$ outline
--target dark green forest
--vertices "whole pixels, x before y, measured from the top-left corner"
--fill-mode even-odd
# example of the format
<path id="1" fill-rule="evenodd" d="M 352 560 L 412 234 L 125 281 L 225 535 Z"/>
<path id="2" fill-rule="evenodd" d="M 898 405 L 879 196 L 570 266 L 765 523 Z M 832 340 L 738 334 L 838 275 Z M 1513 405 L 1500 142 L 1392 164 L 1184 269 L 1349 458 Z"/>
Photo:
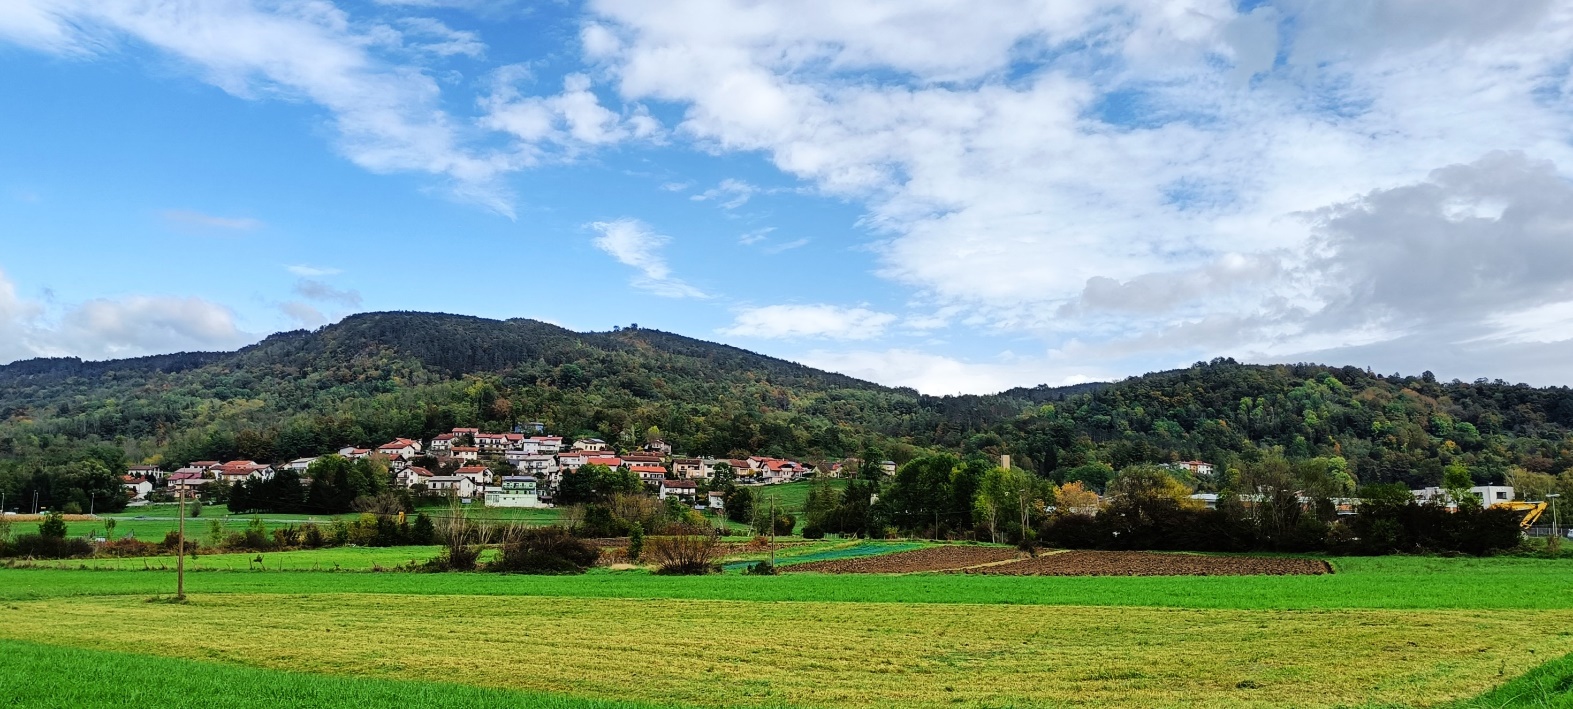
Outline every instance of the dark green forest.
<path id="1" fill-rule="evenodd" d="M 578 333 L 535 321 L 400 312 L 359 314 L 318 330 L 280 333 L 238 352 L 177 354 L 103 362 L 43 358 L 0 366 L 0 489 L 12 509 L 39 491 L 46 506 L 104 504 L 127 465 L 158 464 L 168 470 L 199 459 L 282 461 L 402 437 L 428 437 L 460 425 L 502 430 L 533 420 L 566 437 L 592 435 L 628 447 L 641 442 L 651 426 L 685 454 L 728 456 L 763 454 L 817 461 L 878 450 L 901 463 L 930 451 L 1013 455 L 1015 464 L 1044 478 L 1101 486 L 1110 472 L 1137 464 L 1199 459 L 1218 465 L 1218 480 L 1198 480 L 1200 487 L 1225 488 L 1236 471 L 1270 454 L 1294 460 L 1338 457 L 1358 484 L 1436 485 L 1448 466 L 1463 466 L 1476 481 L 1545 485 L 1573 476 L 1573 392 L 1566 387 L 1538 388 L 1495 381 L 1441 382 L 1430 376 L 1379 375 L 1363 369 L 1314 365 L 1244 365 L 1226 359 L 1104 384 L 1016 389 L 989 396 L 923 396 L 909 389 L 887 387 L 734 348 L 631 325 L 611 332 Z"/>

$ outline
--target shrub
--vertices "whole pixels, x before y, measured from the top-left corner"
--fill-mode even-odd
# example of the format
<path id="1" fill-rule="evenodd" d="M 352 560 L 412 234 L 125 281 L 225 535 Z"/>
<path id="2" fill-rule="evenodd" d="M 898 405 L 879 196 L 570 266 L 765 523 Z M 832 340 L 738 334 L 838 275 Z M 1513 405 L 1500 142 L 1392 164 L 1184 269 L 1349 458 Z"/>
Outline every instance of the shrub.
<path id="1" fill-rule="evenodd" d="M 592 543 L 575 537 L 565 529 L 558 527 L 544 527 L 522 530 L 503 543 L 500 557 L 486 566 L 487 570 L 505 573 L 544 574 L 570 574 L 581 573 L 597 562 L 600 553 L 598 547 Z"/>
<path id="2" fill-rule="evenodd" d="M 91 544 L 84 539 L 47 536 L 39 534 L 26 534 L 18 536 L 4 546 L 3 555 L 9 557 L 25 557 L 51 559 L 82 558 L 91 556 L 94 550 Z"/>
<path id="3" fill-rule="evenodd" d="M 642 554 L 645 539 L 643 527 L 640 523 L 636 522 L 630 527 L 629 538 L 629 544 L 627 550 L 628 559 L 633 562 L 637 562 Z"/>
<path id="4" fill-rule="evenodd" d="M 780 575 L 779 569 L 769 562 L 762 560 L 745 568 L 744 575 L 766 576 Z"/>
<path id="5" fill-rule="evenodd" d="M 46 516 L 43 522 L 40 523 L 38 535 L 43 537 L 59 539 L 63 539 L 67 535 L 67 530 L 63 515 L 58 511 L 51 511 Z"/>
<path id="6" fill-rule="evenodd" d="M 825 532 L 818 524 L 809 524 L 803 529 L 802 534 L 804 539 L 816 540 L 825 538 Z"/>
<path id="7" fill-rule="evenodd" d="M 320 526 L 313 523 L 307 523 L 301 526 L 301 542 L 303 546 L 315 549 L 323 546 L 328 542 Z"/>
<path id="8" fill-rule="evenodd" d="M 168 530 L 160 546 L 169 551 L 176 551 L 180 544 L 180 532 L 173 530 Z M 189 539 L 186 547 L 189 549 L 192 546 Z"/>
<path id="9" fill-rule="evenodd" d="M 187 508 L 187 515 L 193 518 L 200 517 L 202 512 L 202 503 L 198 500 L 194 500 Z"/>
<path id="10" fill-rule="evenodd" d="M 99 546 L 98 551 L 99 555 L 115 557 L 140 557 L 157 555 L 161 550 L 161 546 L 131 538 L 124 538 L 108 542 Z"/>
<path id="11" fill-rule="evenodd" d="M 757 522 L 755 528 L 756 533 L 763 535 L 790 536 L 796 523 L 795 516 L 779 511 L 772 524 L 771 520 L 762 519 Z"/>
<path id="12" fill-rule="evenodd" d="M 427 563 L 427 569 L 441 571 L 472 571 L 476 569 L 480 551 L 479 547 L 458 544 L 448 546 L 440 555 Z"/>
<path id="13" fill-rule="evenodd" d="M 422 513 L 417 515 L 415 522 L 412 528 L 410 542 L 416 545 L 429 545 L 434 544 L 436 535 L 434 526 L 430 518 L 426 514 Z"/>
<path id="14" fill-rule="evenodd" d="M 672 536 L 657 538 L 650 543 L 651 555 L 661 564 L 656 573 L 670 575 L 701 575 L 719 571 L 719 566 L 715 563 L 720 553 L 716 535 L 708 527 L 683 527 L 673 530 Z"/>

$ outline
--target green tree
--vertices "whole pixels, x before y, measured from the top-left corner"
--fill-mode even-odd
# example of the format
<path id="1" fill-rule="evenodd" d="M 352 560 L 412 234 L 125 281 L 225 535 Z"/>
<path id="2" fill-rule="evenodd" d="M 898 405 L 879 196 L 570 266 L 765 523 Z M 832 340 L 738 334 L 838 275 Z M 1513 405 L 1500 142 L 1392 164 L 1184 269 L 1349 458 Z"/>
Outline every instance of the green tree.
<path id="1" fill-rule="evenodd" d="M 62 513 L 58 511 L 50 511 L 39 525 L 39 533 L 41 537 L 60 539 L 64 539 L 67 534 L 67 527 Z"/>

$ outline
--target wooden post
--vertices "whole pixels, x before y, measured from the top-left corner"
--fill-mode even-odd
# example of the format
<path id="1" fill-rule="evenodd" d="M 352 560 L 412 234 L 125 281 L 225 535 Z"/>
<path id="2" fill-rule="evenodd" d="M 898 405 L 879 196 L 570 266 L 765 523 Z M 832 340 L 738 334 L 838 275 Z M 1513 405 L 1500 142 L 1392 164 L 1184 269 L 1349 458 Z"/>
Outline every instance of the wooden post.
<path id="1" fill-rule="evenodd" d="M 177 556 L 177 588 L 176 601 L 185 601 L 183 587 L 183 564 L 185 548 L 184 541 L 185 495 L 187 490 L 182 489 L 179 498 L 180 502 L 179 509 Z"/>
<path id="2" fill-rule="evenodd" d="M 775 524 L 776 518 L 774 513 L 776 497 L 772 496 L 771 501 L 771 509 L 769 522 L 770 528 L 770 563 L 773 568 L 775 565 L 775 545 L 774 541 L 775 533 Z"/>

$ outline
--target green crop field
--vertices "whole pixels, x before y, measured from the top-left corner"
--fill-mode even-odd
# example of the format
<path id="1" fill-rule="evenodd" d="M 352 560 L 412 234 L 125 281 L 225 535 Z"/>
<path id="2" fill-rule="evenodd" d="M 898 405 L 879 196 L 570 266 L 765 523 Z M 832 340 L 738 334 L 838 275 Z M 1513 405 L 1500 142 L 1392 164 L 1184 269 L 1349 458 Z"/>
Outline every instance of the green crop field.
<path id="1" fill-rule="evenodd" d="M 177 690 L 237 697 L 234 706 L 263 705 L 259 697 L 297 697 L 271 706 L 334 706 L 408 695 L 415 705 L 597 707 L 602 700 L 673 706 L 953 707 L 1036 706 L 1433 706 L 1570 707 L 1573 654 L 1573 562 L 1533 559 L 1352 558 L 1336 560 L 1333 575 L 1289 577 L 1026 578 L 938 574 L 663 577 L 636 570 L 560 577 L 355 572 L 431 556 L 434 548 L 327 549 L 264 555 L 268 571 L 248 571 L 246 555 L 198 557 L 209 569 L 187 575 L 188 604 L 148 601 L 173 591 L 173 573 L 142 569 L 141 560 L 113 560 L 122 570 L 0 568 L 0 684 L 25 706 L 103 706 L 124 703 L 131 691 L 145 704 L 181 706 Z M 155 658 L 146 668 L 189 668 L 170 689 L 101 669 L 60 676 L 39 667 L 123 667 Z M 891 550 L 837 541 L 784 549 L 778 559 Z M 104 678 L 67 686 L 74 675 Z M 272 695 L 245 687 L 282 686 Z M 295 570 L 336 565 L 341 572 Z"/>

